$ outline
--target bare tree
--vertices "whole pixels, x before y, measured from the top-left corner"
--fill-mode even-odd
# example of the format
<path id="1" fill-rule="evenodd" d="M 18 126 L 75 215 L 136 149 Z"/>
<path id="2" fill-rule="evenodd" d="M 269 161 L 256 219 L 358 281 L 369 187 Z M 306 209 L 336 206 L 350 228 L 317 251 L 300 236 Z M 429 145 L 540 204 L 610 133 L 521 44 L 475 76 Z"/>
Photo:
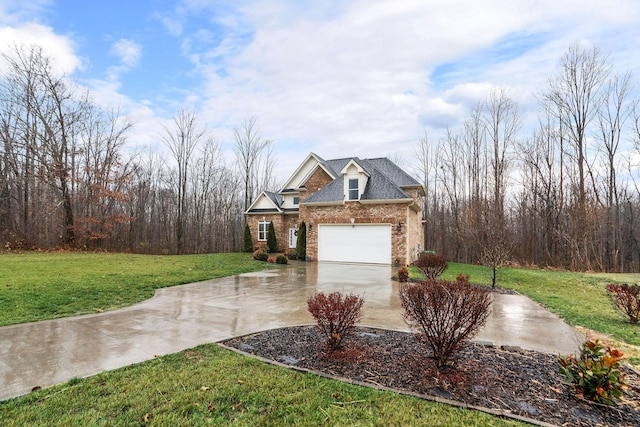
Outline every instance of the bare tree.
<path id="1" fill-rule="evenodd" d="M 218 142 L 212 138 L 208 138 L 203 145 L 191 171 L 192 189 L 192 215 L 193 226 L 190 231 L 194 245 L 192 252 L 200 253 L 210 250 L 210 246 L 204 242 L 207 235 L 211 240 L 218 235 L 208 232 L 207 221 L 218 221 L 221 219 L 215 216 L 208 215 L 213 199 L 213 195 L 216 185 L 219 185 L 224 168 L 222 160 L 222 155 Z"/>
<path id="2" fill-rule="evenodd" d="M 604 250 L 600 252 L 604 258 L 603 262 L 605 271 L 622 271 L 620 255 L 620 209 L 617 172 L 617 156 L 626 121 L 630 116 L 633 107 L 628 102 L 628 97 L 632 88 L 631 75 L 628 73 L 621 76 L 616 75 L 608 81 L 605 89 L 602 106 L 598 111 L 599 138 L 602 144 L 602 150 L 604 155 L 605 183 L 605 196 L 604 207 L 606 211 L 606 218 L 604 234 Z"/>
<path id="3" fill-rule="evenodd" d="M 435 206 L 438 192 L 435 183 L 438 171 L 436 157 L 437 147 L 433 147 L 427 131 L 425 131 L 419 142 L 415 152 L 415 163 L 412 165 L 414 174 L 422 185 L 425 190 L 425 196 L 423 200 L 424 248 L 432 248 L 431 238 L 432 226 L 433 219 L 429 215 L 432 205 L 429 199 L 433 200 L 433 206 Z"/>
<path id="4" fill-rule="evenodd" d="M 11 123 L 5 122 L 5 137 L 12 133 L 11 141 L 5 139 L 5 143 L 14 144 L 10 152 L 24 157 L 23 181 L 24 189 L 23 194 L 27 197 L 37 182 L 45 182 L 58 200 L 56 206 L 60 207 L 60 221 L 59 236 L 63 244 L 75 245 L 75 217 L 73 199 L 77 156 L 81 124 L 88 120 L 90 100 L 87 93 L 77 94 L 66 77 L 54 71 L 49 59 L 40 47 L 32 46 L 31 48 L 15 47 L 11 54 L 5 54 L 1 57 L 8 64 L 9 71 L 3 82 L 2 99 L 5 111 L 10 110 Z M 33 202 L 33 198 L 29 198 L 29 202 Z M 29 217 L 28 209 L 25 216 Z"/>
<path id="5" fill-rule="evenodd" d="M 88 109 L 87 120 L 82 124 L 81 143 L 79 153 L 79 170 L 75 174 L 78 183 L 75 191 L 78 195 L 77 210 L 79 214 L 75 227 L 77 239 L 86 245 L 102 247 L 106 239 L 114 236 L 119 226 L 131 222 L 131 217 L 127 215 L 125 201 L 130 195 L 126 187 L 132 176 L 135 157 L 123 158 L 122 149 L 126 141 L 126 135 L 132 126 L 128 118 L 122 117 L 117 109 L 106 113 L 93 106 Z"/>
<path id="6" fill-rule="evenodd" d="M 569 236 L 569 243 L 573 248 L 573 260 L 590 269 L 591 254 L 589 236 L 591 230 L 588 226 L 587 176 L 589 165 L 588 160 L 587 129 L 602 103 L 602 88 L 608 77 L 611 69 L 607 56 L 602 54 L 598 48 L 586 49 L 577 44 L 570 48 L 562 58 L 560 70 L 549 82 L 549 87 L 544 99 L 556 107 L 563 131 L 567 134 L 567 144 L 563 148 L 572 160 L 575 167 L 575 174 L 577 181 L 575 185 L 576 200 L 574 210 L 573 226 Z"/>
<path id="7" fill-rule="evenodd" d="M 504 204 L 507 182 L 508 170 L 514 148 L 521 125 L 521 114 L 519 108 L 505 87 L 492 89 L 484 106 L 484 123 L 491 146 L 490 166 L 493 185 L 493 211 L 491 216 L 496 222 L 492 229 L 504 230 L 505 225 L 504 218 Z"/>
<path id="8" fill-rule="evenodd" d="M 205 129 L 198 125 L 195 111 L 190 111 L 180 110 L 173 120 L 173 125 L 171 128 L 163 126 L 164 132 L 161 138 L 162 142 L 171 152 L 177 168 L 173 184 L 177 199 L 176 208 L 176 222 L 175 227 L 177 250 L 178 255 L 184 253 L 185 239 L 185 216 L 187 209 L 187 195 L 189 179 L 189 167 L 194 150 L 199 143 L 205 136 Z"/>
<path id="9" fill-rule="evenodd" d="M 235 128 L 233 132 L 234 146 L 238 167 L 242 176 L 242 180 L 244 187 L 244 210 L 248 209 L 260 189 L 262 183 L 266 188 L 270 183 L 266 182 L 260 183 L 261 180 L 270 179 L 274 164 L 266 160 L 271 160 L 271 152 L 269 148 L 271 141 L 262 137 L 259 130 L 256 125 L 256 118 L 251 118 L 244 121 L 239 128 Z"/>

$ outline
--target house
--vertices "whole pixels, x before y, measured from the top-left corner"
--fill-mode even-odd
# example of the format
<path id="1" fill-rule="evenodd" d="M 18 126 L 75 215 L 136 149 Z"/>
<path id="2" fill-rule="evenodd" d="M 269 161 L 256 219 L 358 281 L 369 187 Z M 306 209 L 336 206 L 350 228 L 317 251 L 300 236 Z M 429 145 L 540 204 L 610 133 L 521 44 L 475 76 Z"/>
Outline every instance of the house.
<path id="1" fill-rule="evenodd" d="M 423 238 L 422 215 L 422 198 L 425 194 L 424 189 L 416 180 L 387 158 L 361 159 L 356 157 L 325 160 L 311 152 L 294 172 L 279 192 L 262 192 L 245 212 L 254 242 L 254 247 L 266 247 L 268 224 L 273 223 L 280 251 L 296 247 L 298 225 L 304 220 L 307 227 L 307 258 L 313 261 L 329 261 L 405 265 L 413 261 L 421 249 Z"/>

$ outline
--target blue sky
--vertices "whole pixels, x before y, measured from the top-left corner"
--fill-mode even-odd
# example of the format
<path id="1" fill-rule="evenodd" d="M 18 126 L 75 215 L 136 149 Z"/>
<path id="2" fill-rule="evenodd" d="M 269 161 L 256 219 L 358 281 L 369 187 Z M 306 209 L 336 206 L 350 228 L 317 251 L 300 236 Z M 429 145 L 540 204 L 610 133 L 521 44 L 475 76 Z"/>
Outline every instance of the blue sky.
<path id="1" fill-rule="evenodd" d="M 475 0 L 313 1 L 280 0 L 250 1 L 165 0 L 111 1 L 0 0 L 0 51 L 6 52 L 11 44 L 39 43 L 76 82 L 92 90 L 95 101 L 107 106 L 117 106 L 132 117 L 135 127 L 128 141 L 135 146 L 156 146 L 161 128 L 180 108 L 195 108 L 211 133 L 228 148 L 232 129 L 249 117 L 255 117 L 264 137 L 274 141 L 273 150 L 280 169 L 291 172 L 310 150 L 326 158 L 345 156 L 373 157 L 401 153 L 408 163 L 417 141 L 426 129 L 437 138 L 447 126 L 455 128 L 477 101 L 496 85 L 508 87 L 530 117 L 535 117 L 535 93 L 542 89 L 569 45 L 579 42 L 610 54 L 615 70 L 640 75 L 640 2 L 633 0 L 563 0 L 479 1 Z"/>

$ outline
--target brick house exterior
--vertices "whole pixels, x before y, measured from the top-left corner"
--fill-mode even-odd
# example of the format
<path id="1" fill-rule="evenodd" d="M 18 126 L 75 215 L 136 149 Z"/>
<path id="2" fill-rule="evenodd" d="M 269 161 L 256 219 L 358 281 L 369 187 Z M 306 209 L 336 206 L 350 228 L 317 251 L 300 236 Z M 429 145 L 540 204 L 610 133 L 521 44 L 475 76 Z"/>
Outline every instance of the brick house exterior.
<path id="1" fill-rule="evenodd" d="M 312 153 L 301 164 L 278 193 L 262 192 L 245 213 L 251 232 L 255 248 L 266 248 L 266 232 L 269 222 L 273 223 L 280 252 L 295 247 L 296 229 L 303 220 L 307 226 L 307 258 L 314 261 L 366 262 L 401 265 L 409 264 L 415 259 L 423 241 L 422 212 L 422 198 L 425 194 L 422 186 L 414 179 L 387 158 L 366 159 L 352 158 L 325 160 Z"/>

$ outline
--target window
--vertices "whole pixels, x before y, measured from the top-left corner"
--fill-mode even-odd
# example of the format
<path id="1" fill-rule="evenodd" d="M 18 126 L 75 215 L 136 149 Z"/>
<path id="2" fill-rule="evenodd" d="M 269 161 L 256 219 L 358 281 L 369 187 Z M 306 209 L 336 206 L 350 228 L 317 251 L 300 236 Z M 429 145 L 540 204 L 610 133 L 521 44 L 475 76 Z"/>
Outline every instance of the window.
<path id="1" fill-rule="evenodd" d="M 294 196 L 293 199 L 293 205 L 295 206 L 299 205 L 299 196 Z"/>
<path id="2" fill-rule="evenodd" d="M 358 179 L 349 179 L 348 196 L 348 200 L 358 200 L 359 198 Z"/>
<path id="3" fill-rule="evenodd" d="M 268 221 L 259 221 L 258 226 L 258 241 L 266 241 L 267 239 L 268 229 L 270 222 Z"/>

